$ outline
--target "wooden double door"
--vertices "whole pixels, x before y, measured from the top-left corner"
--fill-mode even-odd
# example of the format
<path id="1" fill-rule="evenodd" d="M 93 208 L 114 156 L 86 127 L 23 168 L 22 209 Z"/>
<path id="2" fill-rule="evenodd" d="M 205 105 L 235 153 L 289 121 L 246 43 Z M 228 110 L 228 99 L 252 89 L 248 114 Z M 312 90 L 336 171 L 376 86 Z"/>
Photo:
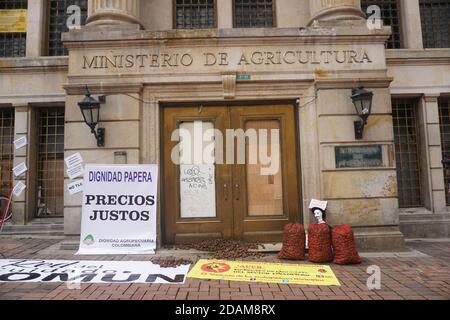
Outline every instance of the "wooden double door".
<path id="1" fill-rule="evenodd" d="M 165 107 L 163 114 L 163 163 L 163 217 L 164 240 L 167 244 L 188 243 L 205 239 L 222 238 L 248 241 L 277 242 L 281 240 L 283 227 L 286 223 L 299 221 L 300 217 L 297 153 L 295 118 L 293 105 L 263 105 L 259 106 L 223 106 Z"/>

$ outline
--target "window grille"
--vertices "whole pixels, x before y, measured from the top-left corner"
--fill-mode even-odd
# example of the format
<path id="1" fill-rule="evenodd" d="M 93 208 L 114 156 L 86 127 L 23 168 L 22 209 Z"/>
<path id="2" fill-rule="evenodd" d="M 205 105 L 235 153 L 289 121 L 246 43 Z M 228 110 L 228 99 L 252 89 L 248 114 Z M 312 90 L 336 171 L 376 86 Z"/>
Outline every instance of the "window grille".
<path id="1" fill-rule="evenodd" d="M 175 0 L 175 29 L 190 29 L 215 28 L 215 0 Z"/>
<path id="2" fill-rule="evenodd" d="M 440 125 L 441 139 L 443 159 L 450 158 L 450 98 L 440 98 L 438 102 L 439 107 Z M 444 177 L 445 181 L 446 195 L 447 205 L 450 205 L 449 184 L 450 186 L 450 168 L 444 168 Z"/>
<path id="3" fill-rule="evenodd" d="M 425 48 L 450 48 L 450 0 L 419 0 L 421 19 L 422 28 L 423 44 Z"/>
<path id="4" fill-rule="evenodd" d="M 376 5 L 380 7 L 381 11 L 381 17 L 385 26 L 391 26 L 392 30 L 392 34 L 387 43 L 386 47 L 390 49 L 396 49 L 401 48 L 401 40 L 400 17 L 400 9 L 399 0 L 361 0 L 361 7 L 364 13 L 367 15 L 367 8 L 372 5 Z"/>
<path id="5" fill-rule="evenodd" d="M 262 27 L 274 27 L 274 1 L 270 0 L 234 0 L 234 27 L 241 28 Z"/>
<path id="6" fill-rule="evenodd" d="M 45 108 L 39 109 L 38 114 L 38 173 L 37 177 L 38 181 L 37 208 L 39 217 L 52 216 L 63 216 L 64 202 L 64 127 L 65 123 L 64 118 L 65 117 L 64 108 L 58 107 L 56 108 Z"/>
<path id="7" fill-rule="evenodd" d="M 0 33 L 0 58 L 9 57 L 24 57 L 26 54 L 26 33 Z M 27 0 L 0 0 L 0 10 L 25 9 L 27 9 Z"/>
<path id="8" fill-rule="evenodd" d="M 423 206 L 421 194 L 420 171 L 420 159 L 419 155 L 420 145 L 420 139 L 417 119 L 418 99 L 394 99 L 392 102 L 394 130 L 395 150 L 396 158 L 399 201 L 399 206 L 403 208 L 414 207 L 418 207 Z"/>
<path id="9" fill-rule="evenodd" d="M 0 194 L 5 195 L 9 195 L 12 189 L 13 179 L 12 173 L 14 153 L 13 145 L 14 135 L 14 108 L 0 108 Z"/>
<path id="10" fill-rule="evenodd" d="M 68 31 L 67 24 L 67 20 L 72 13 L 67 13 L 67 8 L 72 5 L 76 5 L 80 7 L 81 11 L 81 25 L 85 24 L 87 17 L 87 0 L 49 0 L 49 15 L 48 46 L 48 54 L 51 56 L 64 56 L 68 54 L 67 48 L 64 48 L 63 43 L 61 38 L 63 33 Z"/>

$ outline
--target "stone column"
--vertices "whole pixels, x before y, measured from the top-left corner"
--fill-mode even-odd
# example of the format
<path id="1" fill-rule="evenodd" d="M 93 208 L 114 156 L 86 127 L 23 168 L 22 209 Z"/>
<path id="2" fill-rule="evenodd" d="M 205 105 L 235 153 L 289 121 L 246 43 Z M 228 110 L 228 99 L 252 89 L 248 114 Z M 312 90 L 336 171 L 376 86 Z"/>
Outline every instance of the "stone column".
<path id="1" fill-rule="evenodd" d="M 88 14 L 87 25 L 106 25 L 129 24 L 137 24 L 141 25 L 139 17 L 140 0 L 89 0 L 88 5 Z"/>
<path id="2" fill-rule="evenodd" d="M 322 21 L 352 20 L 361 20 L 365 19 L 365 15 L 361 10 L 360 0 L 310 0 L 310 8 L 311 18 L 309 24 L 310 26 L 315 20 Z"/>

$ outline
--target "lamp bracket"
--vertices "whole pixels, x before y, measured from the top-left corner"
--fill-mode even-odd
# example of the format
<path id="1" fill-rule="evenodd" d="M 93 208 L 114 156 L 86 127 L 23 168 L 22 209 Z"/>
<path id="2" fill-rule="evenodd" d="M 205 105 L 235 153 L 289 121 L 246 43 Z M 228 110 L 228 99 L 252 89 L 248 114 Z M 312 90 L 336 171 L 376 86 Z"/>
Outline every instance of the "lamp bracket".
<path id="1" fill-rule="evenodd" d="M 106 102 L 106 95 L 100 95 L 98 98 L 98 100 L 100 104 L 105 104 Z"/>
<path id="2" fill-rule="evenodd" d="M 356 121 L 354 122 L 355 138 L 357 140 L 362 140 L 363 138 L 363 133 L 365 125 L 365 123 L 362 119 L 361 121 Z"/>

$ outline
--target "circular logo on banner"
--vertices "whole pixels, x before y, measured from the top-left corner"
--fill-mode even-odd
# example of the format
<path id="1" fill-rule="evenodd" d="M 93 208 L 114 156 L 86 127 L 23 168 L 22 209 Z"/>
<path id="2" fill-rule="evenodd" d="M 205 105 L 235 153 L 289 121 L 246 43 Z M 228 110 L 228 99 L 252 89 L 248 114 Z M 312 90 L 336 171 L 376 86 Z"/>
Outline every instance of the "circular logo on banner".
<path id="1" fill-rule="evenodd" d="M 224 263 L 217 263 L 213 262 L 215 263 L 208 263 L 201 266 L 202 271 L 213 273 L 224 273 L 230 270 L 231 268 L 228 264 Z"/>
<path id="2" fill-rule="evenodd" d="M 92 235 L 88 235 L 83 241 L 84 244 L 90 246 L 88 245 L 93 245 L 95 242 L 94 237 Z"/>

